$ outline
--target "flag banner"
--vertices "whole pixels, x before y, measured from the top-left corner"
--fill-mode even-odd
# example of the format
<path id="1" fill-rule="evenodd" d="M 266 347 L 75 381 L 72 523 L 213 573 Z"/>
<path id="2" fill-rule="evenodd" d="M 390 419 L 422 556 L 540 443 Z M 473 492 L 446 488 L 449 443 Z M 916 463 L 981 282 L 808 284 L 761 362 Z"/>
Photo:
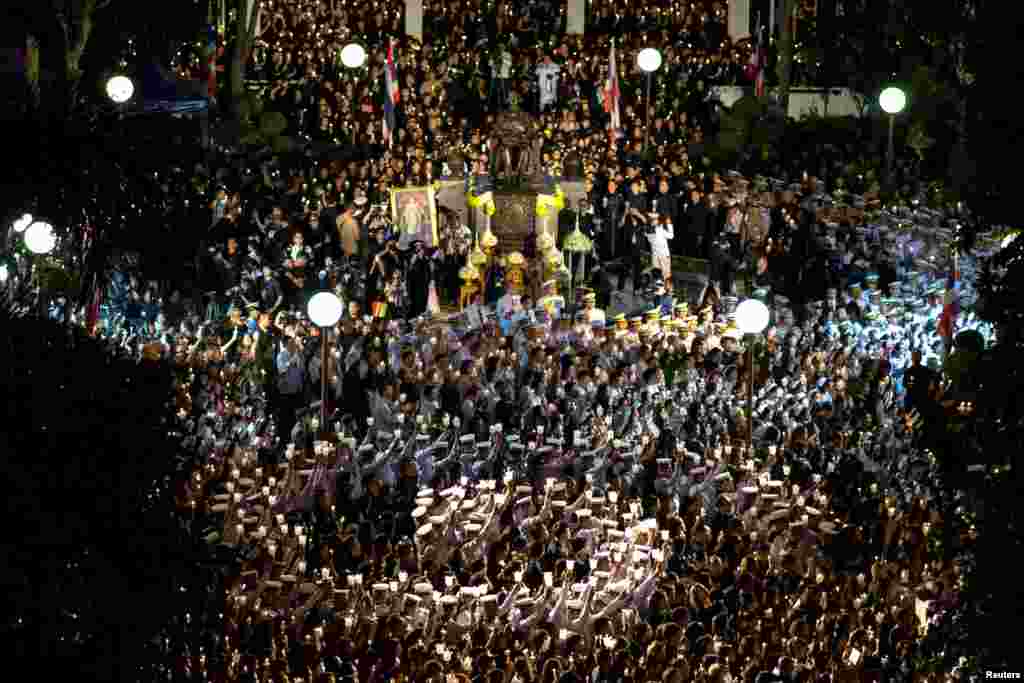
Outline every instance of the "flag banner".
<path id="1" fill-rule="evenodd" d="M 955 268 L 947 279 L 943 310 L 937 325 L 937 330 L 940 336 L 945 339 L 952 339 L 955 331 L 956 320 L 960 311 L 959 293 L 960 292 L 959 274 Z"/>
<path id="2" fill-rule="evenodd" d="M 397 69 L 394 60 L 394 50 L 393 41 L 389 40 L 385 75 L 386 79 L 386 86 L 384 102 L 384 113 L 383 126 L 385 145 L 390 148 L 394 132 L 397 128 L 395 112 L 400 100 Z"/>
<path id="3" fill-rule="evenodd" d="M 604 111 L 610 116 L 610 127 L 613 136 L 617 137 L 621 127 L 620 112 L 620 92 L 614 43 L 610 51 L 608 75 L 605 84 L 603 95 L 603 101 Z"/>

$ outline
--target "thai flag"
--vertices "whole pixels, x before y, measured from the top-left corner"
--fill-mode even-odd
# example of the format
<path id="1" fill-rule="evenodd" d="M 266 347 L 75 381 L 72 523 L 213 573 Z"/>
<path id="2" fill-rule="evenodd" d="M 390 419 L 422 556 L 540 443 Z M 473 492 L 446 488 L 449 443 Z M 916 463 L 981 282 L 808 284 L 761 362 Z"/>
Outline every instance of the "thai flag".
<path id="1" fill-rule="evenodd" d="M 943 310 L 938 321 L 937 330 L 940 336 L 945 339 L 952 339 L 955 329 L 956 320 L 960 311 L 960 306 L 959 297 L 960 293 L 959 272 L 955 269 L 947 279 Z"/>
<path id="2" fill-rule="evenodd" d="M 621 125 L 619 106 L 620 100 L 620 91 L 618 79 L 614 45 L 612 45 L 610 53 L 608 74 L 603 92 L 603 106 L 604 110 L 610 117 L 610 134 L 613 138 L 618 136 Z"/>
<path id="3" fill-rule="evenodd" d="M 754 35 L 751 46 L 752 49 L 750 59 L 746 69 L 746 75 L 754 84 L 756 97 L 764 97 L 765 81 L 765 76 L 764 69 L 766 58 L 761 36 L 762 28 L 758 26 Z"/>
<path id="4" fill-rule="evenodd" d="M 207 76 L 207 90 L 208 96 L 211 100 L 216 96 L 217 88 L 217 60 L 219 55 L 218 42 L 218 35 L 217 28 L 211 23 L 208 27 L 207 62 L 206 74 Z"/>
<path id="5" fill-rule="evenodd" d="M 390 149 L 393 134 L 396 128 L 395 110 L 400 101 L 400 95 L 397 70 L 394 59 L 393 41 L 389 41 L 386 68 L 386 88 L 384 106 L 383 133 L 386 144 Z"/>

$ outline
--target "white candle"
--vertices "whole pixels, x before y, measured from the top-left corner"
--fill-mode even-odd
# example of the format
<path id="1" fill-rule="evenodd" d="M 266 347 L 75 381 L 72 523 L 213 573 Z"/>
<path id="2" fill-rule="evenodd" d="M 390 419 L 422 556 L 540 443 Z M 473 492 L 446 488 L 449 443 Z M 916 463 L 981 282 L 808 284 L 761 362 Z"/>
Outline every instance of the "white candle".
<path id="1" fill-rule="evenodd" d="M 307 567 L 307 563 L 304 561 L 300 561 L 298 564 L 298 571 L 300 575 L 304 575 Z"/>
<path id="2" fill-rule="evenodd" d="M 237 524 L 235 528 L 236 529 L 236 533 L 240 538 L 244 533 L 244 526 L 241 524 Z"/>

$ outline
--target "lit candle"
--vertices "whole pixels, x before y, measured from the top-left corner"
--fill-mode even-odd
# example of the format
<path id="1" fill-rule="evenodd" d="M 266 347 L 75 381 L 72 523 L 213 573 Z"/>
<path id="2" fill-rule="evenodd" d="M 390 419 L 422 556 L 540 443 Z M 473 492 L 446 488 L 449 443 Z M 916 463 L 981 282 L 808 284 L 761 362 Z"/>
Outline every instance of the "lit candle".
<path id="1" fill-rule="evenodd" d="M 235 528 L 237 536 L 241 537 L 244 533 L 244 526 L 241 524 L 237 524 Z"/>
<path id="2" fill-rule="evenodd" d="M 304 575 L 306 571 L 307 565 L 308 564 L 304 561 L 300 561 L 298 564 L 298 571 L 300 575 Z"/>

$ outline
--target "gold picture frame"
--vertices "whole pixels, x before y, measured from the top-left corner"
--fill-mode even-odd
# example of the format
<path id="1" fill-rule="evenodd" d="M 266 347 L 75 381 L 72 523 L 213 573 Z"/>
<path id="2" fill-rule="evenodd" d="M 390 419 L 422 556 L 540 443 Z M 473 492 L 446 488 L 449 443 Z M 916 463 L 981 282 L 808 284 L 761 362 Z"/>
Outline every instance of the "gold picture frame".
<path id="1" fill-rule="evenodd" d="M 436 200 L 436 189 L 432 186 L 419 186 L 415 187 L 395 188 L 390 189 L 390 203 L 393 222 L 397 234 L 409 241 L 422 240 L 427 247 L 435 247 L 439 245 L 438 230 L 438 216 Z"/>

